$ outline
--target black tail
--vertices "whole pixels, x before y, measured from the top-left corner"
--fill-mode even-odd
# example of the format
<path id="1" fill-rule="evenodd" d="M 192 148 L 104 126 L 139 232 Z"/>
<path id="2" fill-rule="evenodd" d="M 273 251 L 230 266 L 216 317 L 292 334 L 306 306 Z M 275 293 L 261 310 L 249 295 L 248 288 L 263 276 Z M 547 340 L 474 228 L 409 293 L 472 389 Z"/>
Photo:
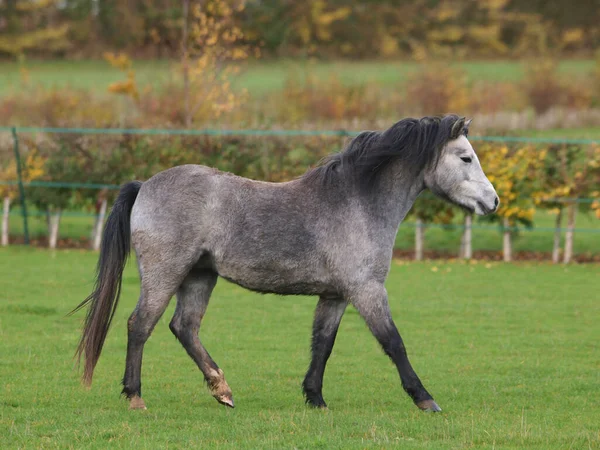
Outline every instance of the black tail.
<path id="1" fill-rule="evenodd" d="M 94 290 L 91 294 L 70 313 L 70 315 L 89 304 L 82 335 L 76 352 L 76 356 L 79 362 L 83 353 L 85 356 L 85 364 L 82 378 L 84 383 L 89 386 L 92 381 L 93 371 L 98 360 L 108 331 L 118 303 L 121 287 L 122 275 L 130 249 L 130 214 L 142 183 L 135 181 L 123 185 L 109 216 L 103 234 Z"/>

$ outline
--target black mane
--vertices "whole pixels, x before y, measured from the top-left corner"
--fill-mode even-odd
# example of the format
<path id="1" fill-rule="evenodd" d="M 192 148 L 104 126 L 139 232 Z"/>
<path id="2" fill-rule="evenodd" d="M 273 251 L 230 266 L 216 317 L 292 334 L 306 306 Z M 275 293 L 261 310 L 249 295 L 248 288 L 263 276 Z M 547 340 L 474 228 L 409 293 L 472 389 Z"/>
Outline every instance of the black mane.
<path id="1" fill-rule="evenodd" d="M 400 160 L 404 168 L 415 175 L 428 167 L 435 166 L 446 143 L 468 133 L 468 123 L 464 123 L 466 118 L 455 115 L 448 115 L 441 117 L 424 117 L 420 119 L 409 118 L 403 119 L 384 131 L 368 131 L 362 132 L 349 143 L 343 151 L 325 158 L 319 166 L 305 173 L 302 178 L 311 182 L 327 184 L 336 178 L 339 174 L 354 175 L 358 184 L 363 187 L 371 186 L 378 174 L 393 160 Z"/>

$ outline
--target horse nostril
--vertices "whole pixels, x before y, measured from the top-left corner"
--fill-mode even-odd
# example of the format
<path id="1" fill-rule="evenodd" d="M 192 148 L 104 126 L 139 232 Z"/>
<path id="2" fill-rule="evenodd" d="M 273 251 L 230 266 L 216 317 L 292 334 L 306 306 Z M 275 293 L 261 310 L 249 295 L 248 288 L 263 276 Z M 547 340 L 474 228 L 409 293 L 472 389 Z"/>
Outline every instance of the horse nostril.
<path id="1" fill-rule="evenodd" d="M 499 199 L 497 196 L 494 201 L 494 205 L 496 209 L 497 208 L 499 203 Z"/>

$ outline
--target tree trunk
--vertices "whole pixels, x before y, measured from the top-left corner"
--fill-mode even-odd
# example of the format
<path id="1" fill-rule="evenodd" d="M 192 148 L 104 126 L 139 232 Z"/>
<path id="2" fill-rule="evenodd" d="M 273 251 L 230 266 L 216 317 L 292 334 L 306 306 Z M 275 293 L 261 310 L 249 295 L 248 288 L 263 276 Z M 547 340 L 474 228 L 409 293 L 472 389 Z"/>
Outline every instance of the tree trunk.
<path id="1" fill-rule="evenodd" d="M 576 217 L 577 206 L 574 202 L 568 206 L 567 213 L 567 230 L 565 236 L 565 245 L 563 261 L 566 264 L 570 263 L 572 258 L 573 252 L 573 248 L 574 232 Z"/>
<path id="2" fill-rule="evenodd" d="M 55 249 L 57 245 L 59 233 L 59 227 L 61 215 L 61 209 L 57 209 L 55 213 L 50 215 L 49 226 L 49 248 Z"/>
<path id="3" fill-rule="evenodd" d="M 90 248 L 93 248 L 94 243 L 96 236 L 96 235 L 98 228 L 98 224 L 99 216 L 100 215 L 96 214 L 94 219 L 94 223 L 90 233 L 90 241 L 89 239 L 90 244 Z"/>
<path id="4" fill-rule="evenodd" d="M 472 258 L 472 214 L 466 214 L 464 220 L 464 230 L 461 239 L 461 245 L 459 257 L 467 260 Z"/>
<path id="5" fill-rule="evenodd" d="M 560 239 L 561 235 L 562 215 L 563 211 L 562 206 L 556 216 L 555 226 L 554 239 L 553 243 L 552 260 L 554 264 L 559 263 L 560 253 Z"/>
<path id="6" fill-rule="evenodd" d="M 3 207 L 2 230 L 2 237 L 1 241 L 3 246 L 9 246 L 9 216 L 11 200 L 9 196 L 4 197 Z"/>
<path id="7" fill-rule="evenodd" d="M 415 237 L 415 260 L 419 261 L 423 260 L 424 236 L 424 225 L 421 219 L 417 218 L 416 220 Z"/>
<path id="8" fill-rule="evenodd" d="M 506 262 L 512 262 L 512 246 L 511 237 L 510 224 L 508 218 L 504 218 L 503 221 L 503 260 Z"/>
<path id="9" fill-rule="evenodd" d="M 189 24 L 189 0 L 183 0 L 183 19 L 182 42 L 182 67 L 184 96 L 183 101 L 184 101 L 185 127 L 190 129 L 192 122 L 192 116 L 190 104 L 190 74 L 189 61 L 188 38 L 189 34 L 188 30 Z"/>
<path id="10" fill-rule="evenodd" d="M 96 224 L 96 228 L 93 245 L 93 249 L 97 252 L 100 248 L 101 241 L 104 223 L 107 207 L 107 198 L 103 198 Z"/>

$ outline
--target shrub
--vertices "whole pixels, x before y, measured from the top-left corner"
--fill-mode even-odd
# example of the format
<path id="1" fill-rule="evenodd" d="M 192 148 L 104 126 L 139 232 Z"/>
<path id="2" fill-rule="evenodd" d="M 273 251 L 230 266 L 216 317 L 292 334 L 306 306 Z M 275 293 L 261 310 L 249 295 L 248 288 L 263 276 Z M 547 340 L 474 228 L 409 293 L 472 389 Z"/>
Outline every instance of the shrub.
<path id="1" fill-rule="evenodd" d="M 561 84 L 556 73 L 557 65 L 555 61 L 549 60 L 544 60 L 527 67 L 523 84 L 523 88 L 529 103 L 538 114 L 542 114 L 546 112 L 553 106 L 559 103 L 558 97 L 561 90 Z"/>
<path id="2" fill-rule="evenodd" d="M 292 74 L 287 78 L 283 91 L 270 94 L 269 103 L 276 105 L 275 111 L 277 116 L 287 122 L 297 123 L 302 122 L 351 120 L 356 119 L 366 120 L 389 114 L 392 108 L 393 96 L 384 97 L 378 88 L 370 87 L 366 84 L 360 85 L 346 85 L 335 74 L 322 81 L 317 75 L 310 73 L 302 78 Z"/>
<path id="3" fill-rule="evenodd" d="M 592 93 L 586 82 L 578 83 L 573 80 L 565 80 L 560 78 L 557 72 L 557 61 L 545 59 L 534 63 L 526 68 L 525 74 L 525 78 L 522 84 L 524 93 L 529 103 L 537 114 L 543 114 L 553 107 L 558 106 L 564 106 L 576 109 L 583 109 L 591 106 L 592 97 Z"/>
<path id="4" fill-rule="evenodd" d="M 490 114 L 507 111 L 516 111 L 524 109 L 527 103 L 517 86 L 513 83 L 477 81 L 471 87 L 469 93 L 469 101 L 468 112 Z"/>
<path id="5" fill-rule="evenodd" d="M 469 99 L 466 82 L 466 74 L 461 70 L 446 64 L 427 63 L 418 71 L 407 80 L 407 93 L 406 102 L 411 114 L 415 113 L 425 115 L 442 114 L 459 111 L 465 111 L 468 106 Z"/>

